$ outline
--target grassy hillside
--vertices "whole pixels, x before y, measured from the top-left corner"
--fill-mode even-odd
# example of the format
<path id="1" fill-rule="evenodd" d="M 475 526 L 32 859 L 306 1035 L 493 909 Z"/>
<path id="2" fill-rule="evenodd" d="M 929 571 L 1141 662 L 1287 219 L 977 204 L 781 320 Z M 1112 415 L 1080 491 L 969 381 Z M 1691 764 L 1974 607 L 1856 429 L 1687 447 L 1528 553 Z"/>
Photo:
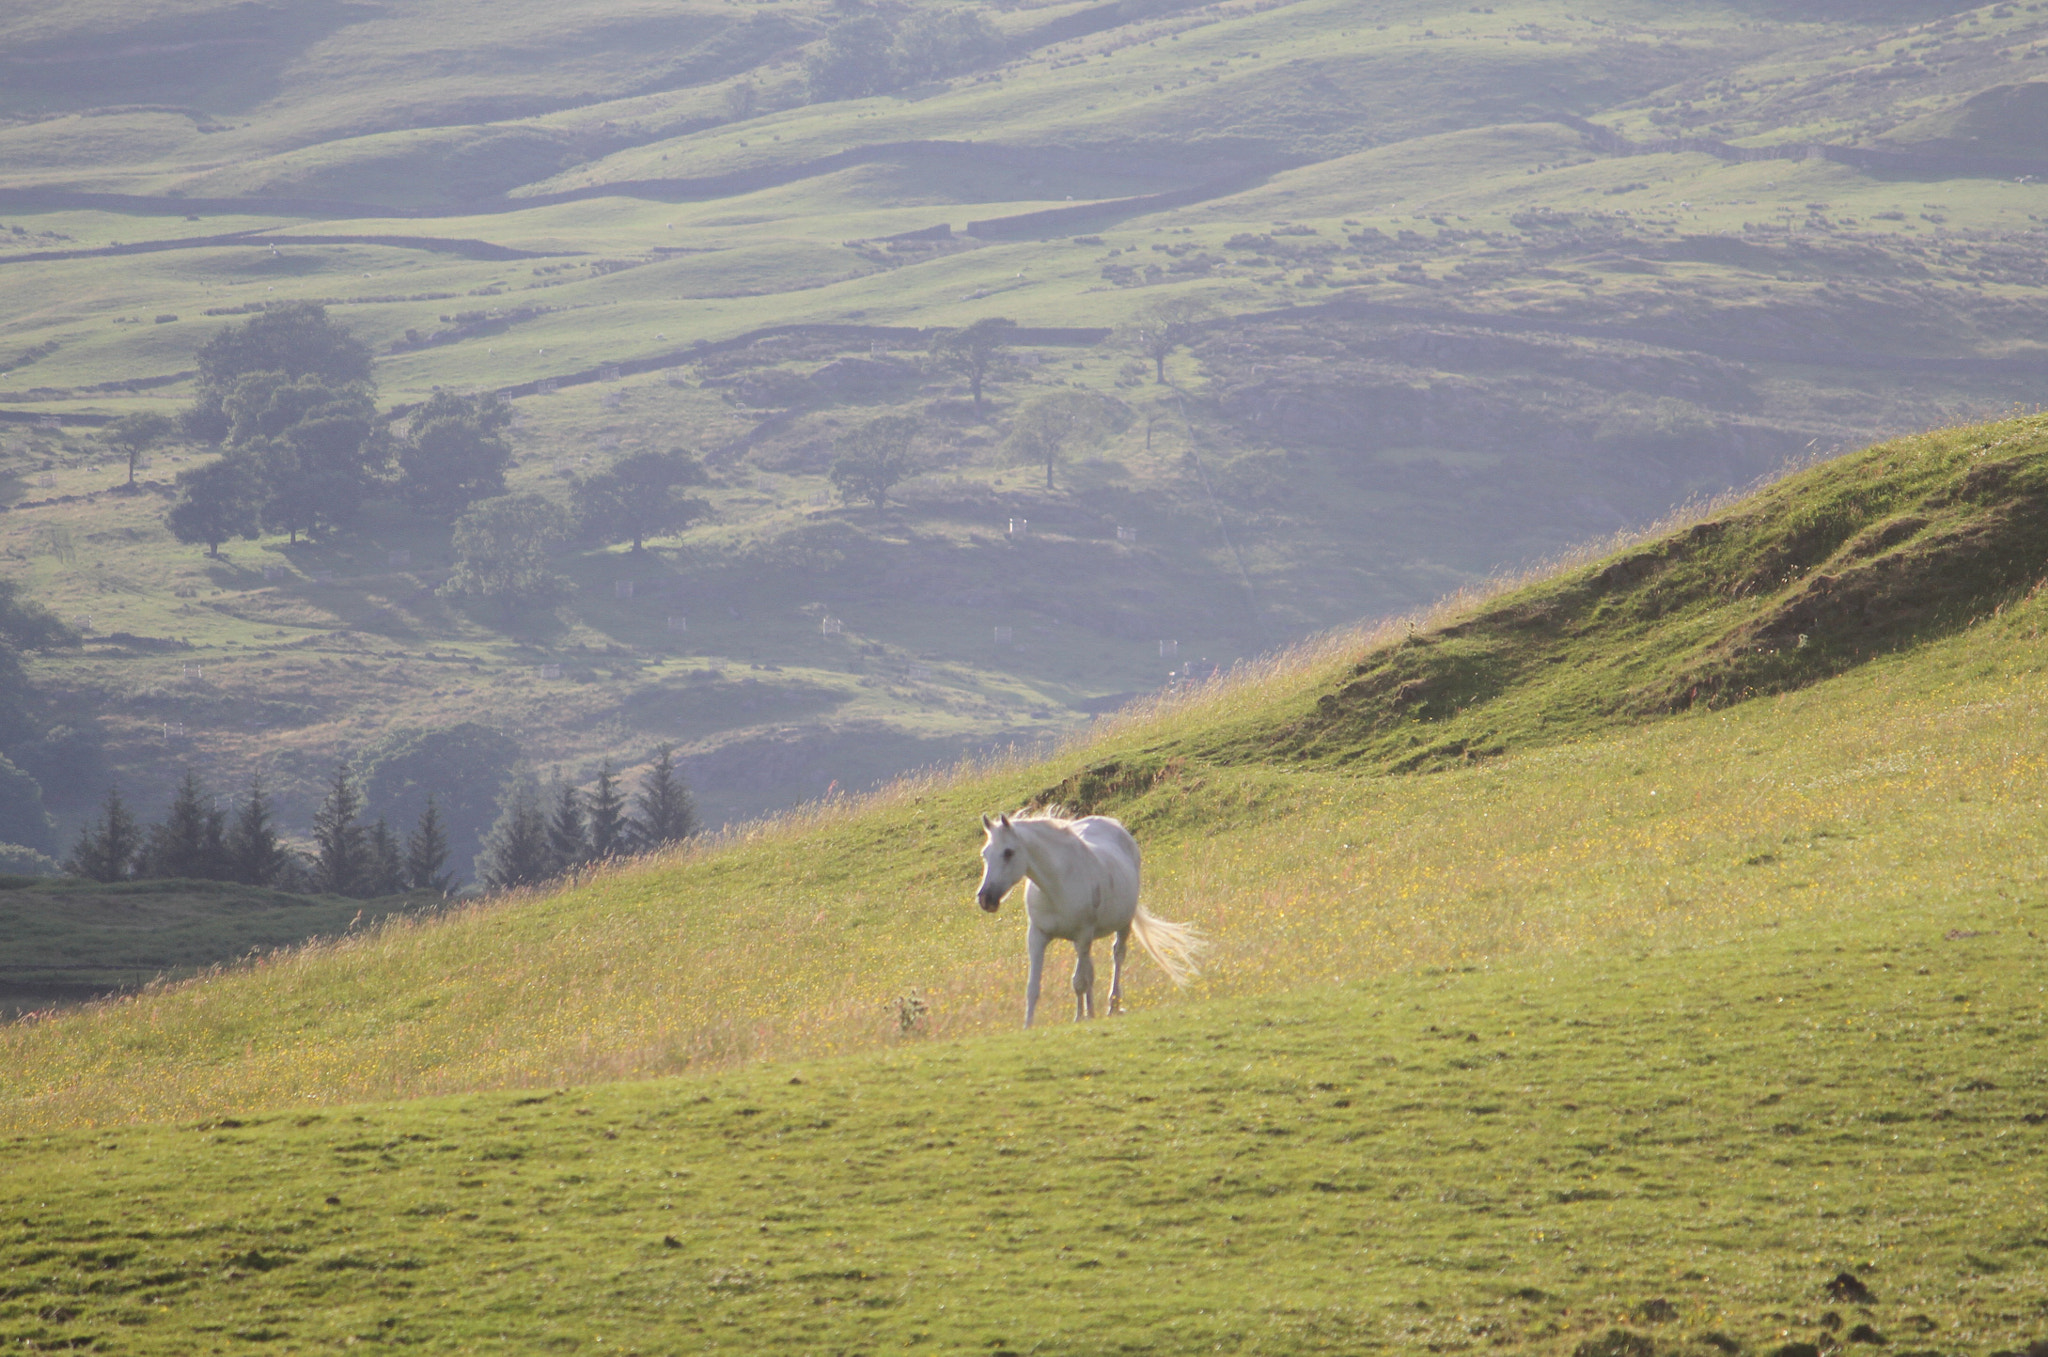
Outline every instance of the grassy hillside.
<path id="1" fill-rule="evenodd" d="M 1908 439 L 1824 464 L 1647 542 L 1122 717 L 1088 746 L 900 787 L 526 897 L 383 927 L 149 994 L 0 1029 L 9 1283 L 0 1310 L 10 1340 L 144 1352 L 252 1342 L 705 1350 L 1334 1351 L 1425 1345 L 1608 1357 L 1817 1353 L 1869 1346 L 1943 1355 L 2026 1351 L 2043 1333 L 2041 1012 L 2044 872 L 2039 478 L 2048 464 L 2048 421 L 2031 418 Z M 1146 845 L 1149 906 L 1214 938 L 1206 976 L 1178 994 L 1140 963 L 1129 1018 L 1018 1033 L 1021 924 L 972 908 L 977 811 L 1078 791 L 1125 816 Z M 1889 608 L 1816 624 L 1759 674 L 1674 702 L 1663 679 L 1714 658 L 1754 663 L 1753 639 L 1828 588 L 1914 578 L 1926 607 Z M 1374 674 L 1474 646 L 1530 615 L 1550 625 L 1498 652 L 1494 690 L 1446 709 L 1390 698 Z M 1498 747 L 1420 763 L 1389 758 L 1403 731 L 1428 748 L 1455 721 L 1487 721 Z"/>
<path id="2" fill-rule="evenodd" d="M 1508 5 L 1292 3 L 990 9 L 1004 46 L 986 65 L 867 99 L 806 103 L 801 70 L 849 12 L 827 5 L 499 7 L 308 7 L 262 16 L 181 2 L 89 5 L 4 19 L 11 71 L 0 143 L 0 410 L 69 424 L 0 423 L 1 553 L 36 592 L 100 638 L 44 676 L 105 731 L 113 764 L 146 804 L 193 761 L 229 785 L 261 766 L 301 822 L 320 771 L 390 730 L 492 711 L 574 777 L 677 739 L 716 822 L 996 745 L 1052 737 L 1167 677 L 1162 657 L 1226 662 L 1361 616 L 1388 614 L 1816 453 L 2035 401 L 2048 347 L 2033 297 L 2048 269 L 2027 120 L 2048 22 L 2027 5 Z M 87 420 L 187 401 L 195 348 L 236 313 L 286 298 L 317 298 L 376 347 L 383 399 L 399 405 L 441 386 L 511 390 L 521 411 L 515 488 L 562 493 L 565 477 L 619 451 L 689 445 L 710 455 L 716 518 L 634 560 L 597 552 L 571 562 L 577 596 L 514 627 L 436 603 L 447 529 L 388 513 L 322 545 L 236 544 L 222 565 L 167 540 L 160 492 L 121 498 Z M 1140 357 L 1111 343 L 1026 344 L 976 413 L 956 377 L 927 367 L 918 330 L 1002 313 L 1039 327 L 1111 329 L 1164 297 L 1206 301 L 1214 317 L 1156 387 Z M 890 515 L 836 507 L 823 479 L 838 432 L 891 411 L 925 418 L 921 468 Z M 1071 456 L 1052 490 L 1002 448 L 1023 401 L 1077 385 L 1126 402 L 1130 429 Z M 165 483 L 198 449 L 166 452 L 144 476 Z M 94 789 L 58 796 L 68 826 Z"/>
<path id="3" fill-rule="evenodd" d="M 15 1137 L 1 1179 L 10 1341 L 134 1353 L 387 1344 L 418 1350 L 1117 1352 L 1352 1352 L 1374 1348 L 1606 1354 L 1891 1350 L 1949 1354 L 2019 1351 L 2043 1332 L 2041 985 L 2043 907 L 2038 899 L 1884 903 L 1746 931 L 1724 943 L 1428 969 L 1038 1032 L 767 1067 L 711 1078 L 496 1094 Z"/>
<path id="4" fill-rule="evenodd" d="M 2031 888 L 2042 840 L 2025 814 L 2040 769 L 2027 733 L 2037 713 L 2043 597 L 2032 580 L 1939 539 L 1963 523 L 2035 523 L 2048 427 L 2031 419 L 1905 440 L 1818 467 L 1677 533 L 1386 635 L 1338 638 L 1321 653 L 1137 716 L 1047 763 L 1012 762 L 966 780 L 912 781 L 868 804 L 835 803 L 656 864 L 612 869 L 526 904 L 480 906 L 425 924 L 402 923 L 259 963 L 222 985 L 182 989 L 6 1032 L 6 1059 L 21 1072 L 5 1114 L 22 1127 L 215 1115 L 260 1107 L 646 1076 L 775 1056 L 828 1054 L 897 1040 L 901 1015 L 922 1004 L 921 1030 L 955 1036 L 1015 1021 L 1021 937 L 970 909 L 979 812 L 1050 798 L 1119 813 L 1147 843 L 1151 908 L 1216 934 L 1220 951 L 1197 995 L 1257 994 L 1422 965 L 1740 937 L 1768 924 L 1889 902 L 1979 902 Z M 1893 615 L 1887 645 L 1845 645 L 1818 627 L 1775 661 L 1775 698 L 1743 701 L 1740 685 L 1663 717 L 1645 711 L 1641 674 L 1685 671 L 1712 643 L 1854 574 L 1836 560 L 1838 544 L 1880 541 L 1890 526 L 1892 556 L 1850 553 L 1881 572 L 1924 556 L 1958 565 L 1947 613 Z M 1552 666 L 1543 635 L 1500 653 L 1498 692 L 1436 707 L 1361 678 L 1435 654 L 1471 654 L 1472 636 L 1554 600 L 1590 594 L 1605 577 L 1600 614 L 1619 621 Z M 1748 545 L 1693 579 L 1695 606 L 1641 616 L 1675 581 L 1634 563 L 1675 560 L 1687 542 Z M 1942 497 L 1942 486 L 1975 492 L 1905 537 L 1896 525 Z M 1139 1003 L 1177 1003 L 1149 973 L 1139 971 Z M 1782 562 L 1771 582 L 1740 589 L 1760 556 Z M 1447 770 L 1419 780 L 1360 774 L 1415 765 Z M 1490 732 L 1450 758 L 1444 729 Z M 143 1096 L 119 1076 L 146 1063 L 154 1071 Z"/>
<path id="5" fill-rule="evenodd" d="M 338 936 L 392 914 L 438 906 L 439 896 L 375 900 L 311 897 L 220 882 L 161 880 L 109 883 L 0 876 L 0 1010 L 10 1016 L 159 981 L 183 979 L 218 963 L 301 944 L 317 936 Z"/>

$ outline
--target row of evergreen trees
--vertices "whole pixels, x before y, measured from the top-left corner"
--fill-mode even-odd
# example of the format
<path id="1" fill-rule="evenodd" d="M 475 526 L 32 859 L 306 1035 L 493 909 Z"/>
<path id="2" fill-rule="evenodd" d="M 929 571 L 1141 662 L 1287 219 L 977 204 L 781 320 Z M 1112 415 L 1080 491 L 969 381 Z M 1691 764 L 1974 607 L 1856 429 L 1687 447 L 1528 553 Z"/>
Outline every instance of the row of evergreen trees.
<path id="1" fill-rule="evenodd" d="M 494 890 L 542 883 L 590 862 L 654 850 L 696 834 L 698 825 L 693 798 L 675 762 L 673 746 L 659 745 L 629 808 L 608 760 L 601 768 L 594 790 L 586 796 L 575 786 L 558 781 L 545 791 L 534 779 L 521 779 L 509 789 L 478 864 L 482 885 Z"/>
<path id="2" fill-rule="evenodd" d="M 219 806 L 194 771 L 185 772 L 162 820 L 144 827 L 131 813 L 116 787 L 110 790 L 99 816 L 85 826 L 64 867 L 71 874 L 103 882 L 157 878 L 230 881 L 286 890 L 373 899 L 417 890 L 447 895 L 459 882 L 446 868 L 449 845 L 446 825 L 431 795 L 412 833 L 401 839 L 384 817 L 364 822 L 364 802 L 348 763 L 337 765 L 313 820 L 311 850 L 300 851 L 283 842 L 260 777 L 253 779 L 244 798 L 234 807 Z M 497 890 L 540 883 L 591 862 L 653 850 L 697 833 L 695 805 L 669 745 L 661 745 L 630 804 L 607 760 L 590 795 L 559 781 L 545 792 L 533 778 L 521 778 L 508 788 L 478 864 L 482 885 Z"/>
<path id="3" fill-rule="evenodd" d="M 283 842 L 260 777 L 253 779 L 245 797 L 232 811 L 217 804 L 193 771 L 186 771 L 162 820 L 144 828 L 131 813 L 116 788 L 111 789 L 98 817 L 86 825 L 64 866 L 69 873 L 103 882 L 156 878 L 232 881 L 254 886 L 373 899 L 419 889 L 447 894 L 457 882 L 445 869 L 449 841 L 438 810 L 431 797 L 416 827 L 402 843 L 382 816 L 370 825 L 361 822 L 362 799 L 346 761 L 338 766 L 314 819 L 312 852 L 303 854 Z"/>

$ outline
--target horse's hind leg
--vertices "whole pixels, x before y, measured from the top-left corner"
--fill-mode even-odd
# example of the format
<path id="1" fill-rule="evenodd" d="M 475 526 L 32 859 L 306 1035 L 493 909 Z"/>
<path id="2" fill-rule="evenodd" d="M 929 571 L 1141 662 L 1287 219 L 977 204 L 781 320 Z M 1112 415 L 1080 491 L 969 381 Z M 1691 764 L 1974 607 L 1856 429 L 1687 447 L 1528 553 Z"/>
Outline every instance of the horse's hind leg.
<path id="1" fill-rule="evenodd" d="M 1029 964 L 1027 984 L 1025 1027 L 1031 1027 L 1040 996 L 1041 980 L 1048 936 L 1034 926 L 1028 933 L 1028 956 Z"/>
<path id="2" fill-rule="evenodd" d="M 1124 1011 L 1121 999 L 1121 983 L 1130 932 L 1127 928 L 1115 934 L 1112 947 L 1112 978 L 1108 996 L 1107 1013 L 1112 1016 Z"/>
<path id="3" fill-rule="evenodd" d="M 1093 999 L 1094 968 L 1090 952 L 1093 938 L 1084 936 L 1075 940 L 1077 959 L 1072 982 L 1076 1000 L 1076 1021 L 1094 1017 Z"/>

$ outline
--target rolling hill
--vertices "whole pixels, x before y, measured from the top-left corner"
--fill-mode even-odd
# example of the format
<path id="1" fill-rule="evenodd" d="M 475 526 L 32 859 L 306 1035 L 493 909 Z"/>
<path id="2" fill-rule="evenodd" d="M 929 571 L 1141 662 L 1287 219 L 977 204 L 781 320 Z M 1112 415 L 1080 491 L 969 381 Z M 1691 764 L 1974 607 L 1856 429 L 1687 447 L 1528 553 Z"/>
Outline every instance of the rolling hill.
<path id="1" fill-rule="evenodd" d="M 926 779 L 539 892 L 264 959 L 211 978 L 3 1029 L 9 1338 L 143 1352 L 211 1343 L 617 1346 L 629 1350 L 1130 1350 L 1167 1344 L 1294 1352 L 1423 1345 L 1603 1355 L 1820 1352 L 1866 1345 L 1945 1353 L 2024 1352 L 2041 1337 L 2041 1072 L 2043 499 L 2048 421 L 2030 417 L 1906 438 L 1833 460 L 1629 545 L 1157 704 L 1054 756 Z M 1141 968 L 1131 1018 L 1013 1033 L 1022 963 L 1016 920 L 971 908 L 977 811 L 1061 796 L 1119 813 L 1146 844 L 1150 907 L 1215 939 L 1206 976 L 1181 995 Z"/>
<path id="2" fill-rule="evenodd" d="M 172 0 L 20 13 L 0 28 L 8 76 L 0 148 L 2 552 L 33 595 L 90 628 L 84 650 L 39 663 L 55 711 L 103 736 L 107 765 L 148 806 L 188 764 L 229 788 L 260 768 L 298 823 L 334 759 L 485 711 L 521 736 L 536 767 L 580 778 L 678 740 L 714 824 L 1009 744 L 1038 749 L 1134 695 L 1362 616 L 1390 615 L 1825 452 L 2033 402 L 2048 364 L 2035 293 L 2048 271 L 2032 109 L 2048 22 L 2027 4 L 1400 4 L 1010 5 L 986 10 L 993 37 L 964 65 L 863 98 L 809 101 L 806 69 L 861 14 L 913 38 L 935 11 L 808 4 L 495 6 L 481 28 L 465 4 L 235 6 Z M 95 420 L 187 402 L 197 345 L 236 317 L 286 299 L 316 299 L 375 347 L 382 400 L 400 408 L 441 387 L 505 390 L 520 410 L 514 488 L 551 492 L 616 452 L 689 445 L 712 464 L 714 518 L 639 555 L 587 551 L 564 563 L 576 595 L 513 626 L 438 600 L 448 528 L 382 508 L 327 542 L 232 544 L 223 563 L 171 543 L 160 524 L 172 474 L 211 454 L 193 447 L 159 453 L 140 495 L 116 495 Z M 919 469 L 888 514 L 836 504 L 825 480 L 835 437 L 885 412 L 920 417 Z M 1005 442 L 1023 404 L 1079 388 L 1122 401 L 1129 427 L 1071 454 L 1050 488 Z M 984 412 L 925 357 L 931 329 L 1004 314 L 1027 327 Z M 1210 316 L 1158 383 L 1110 334 L 1165 297 L 1204 304 Z M 50 788 L 67 833 L 99 791 Z"/>

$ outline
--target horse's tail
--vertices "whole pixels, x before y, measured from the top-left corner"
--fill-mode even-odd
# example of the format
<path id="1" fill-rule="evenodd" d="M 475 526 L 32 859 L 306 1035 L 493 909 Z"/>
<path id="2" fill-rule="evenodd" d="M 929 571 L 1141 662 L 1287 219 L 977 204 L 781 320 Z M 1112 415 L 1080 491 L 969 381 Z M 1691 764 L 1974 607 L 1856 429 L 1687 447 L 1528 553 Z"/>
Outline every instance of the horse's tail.
<path id="1" fill-rule="evenodd" d="M 1199 974 L 1197 959 L 1210 944 L 1193 926 L 1163 920 L 1150 915 L 1140 903 L 1133 916 L 1132 932 L 1139 944 L 1164 971 L 1177 987 Z"/>

